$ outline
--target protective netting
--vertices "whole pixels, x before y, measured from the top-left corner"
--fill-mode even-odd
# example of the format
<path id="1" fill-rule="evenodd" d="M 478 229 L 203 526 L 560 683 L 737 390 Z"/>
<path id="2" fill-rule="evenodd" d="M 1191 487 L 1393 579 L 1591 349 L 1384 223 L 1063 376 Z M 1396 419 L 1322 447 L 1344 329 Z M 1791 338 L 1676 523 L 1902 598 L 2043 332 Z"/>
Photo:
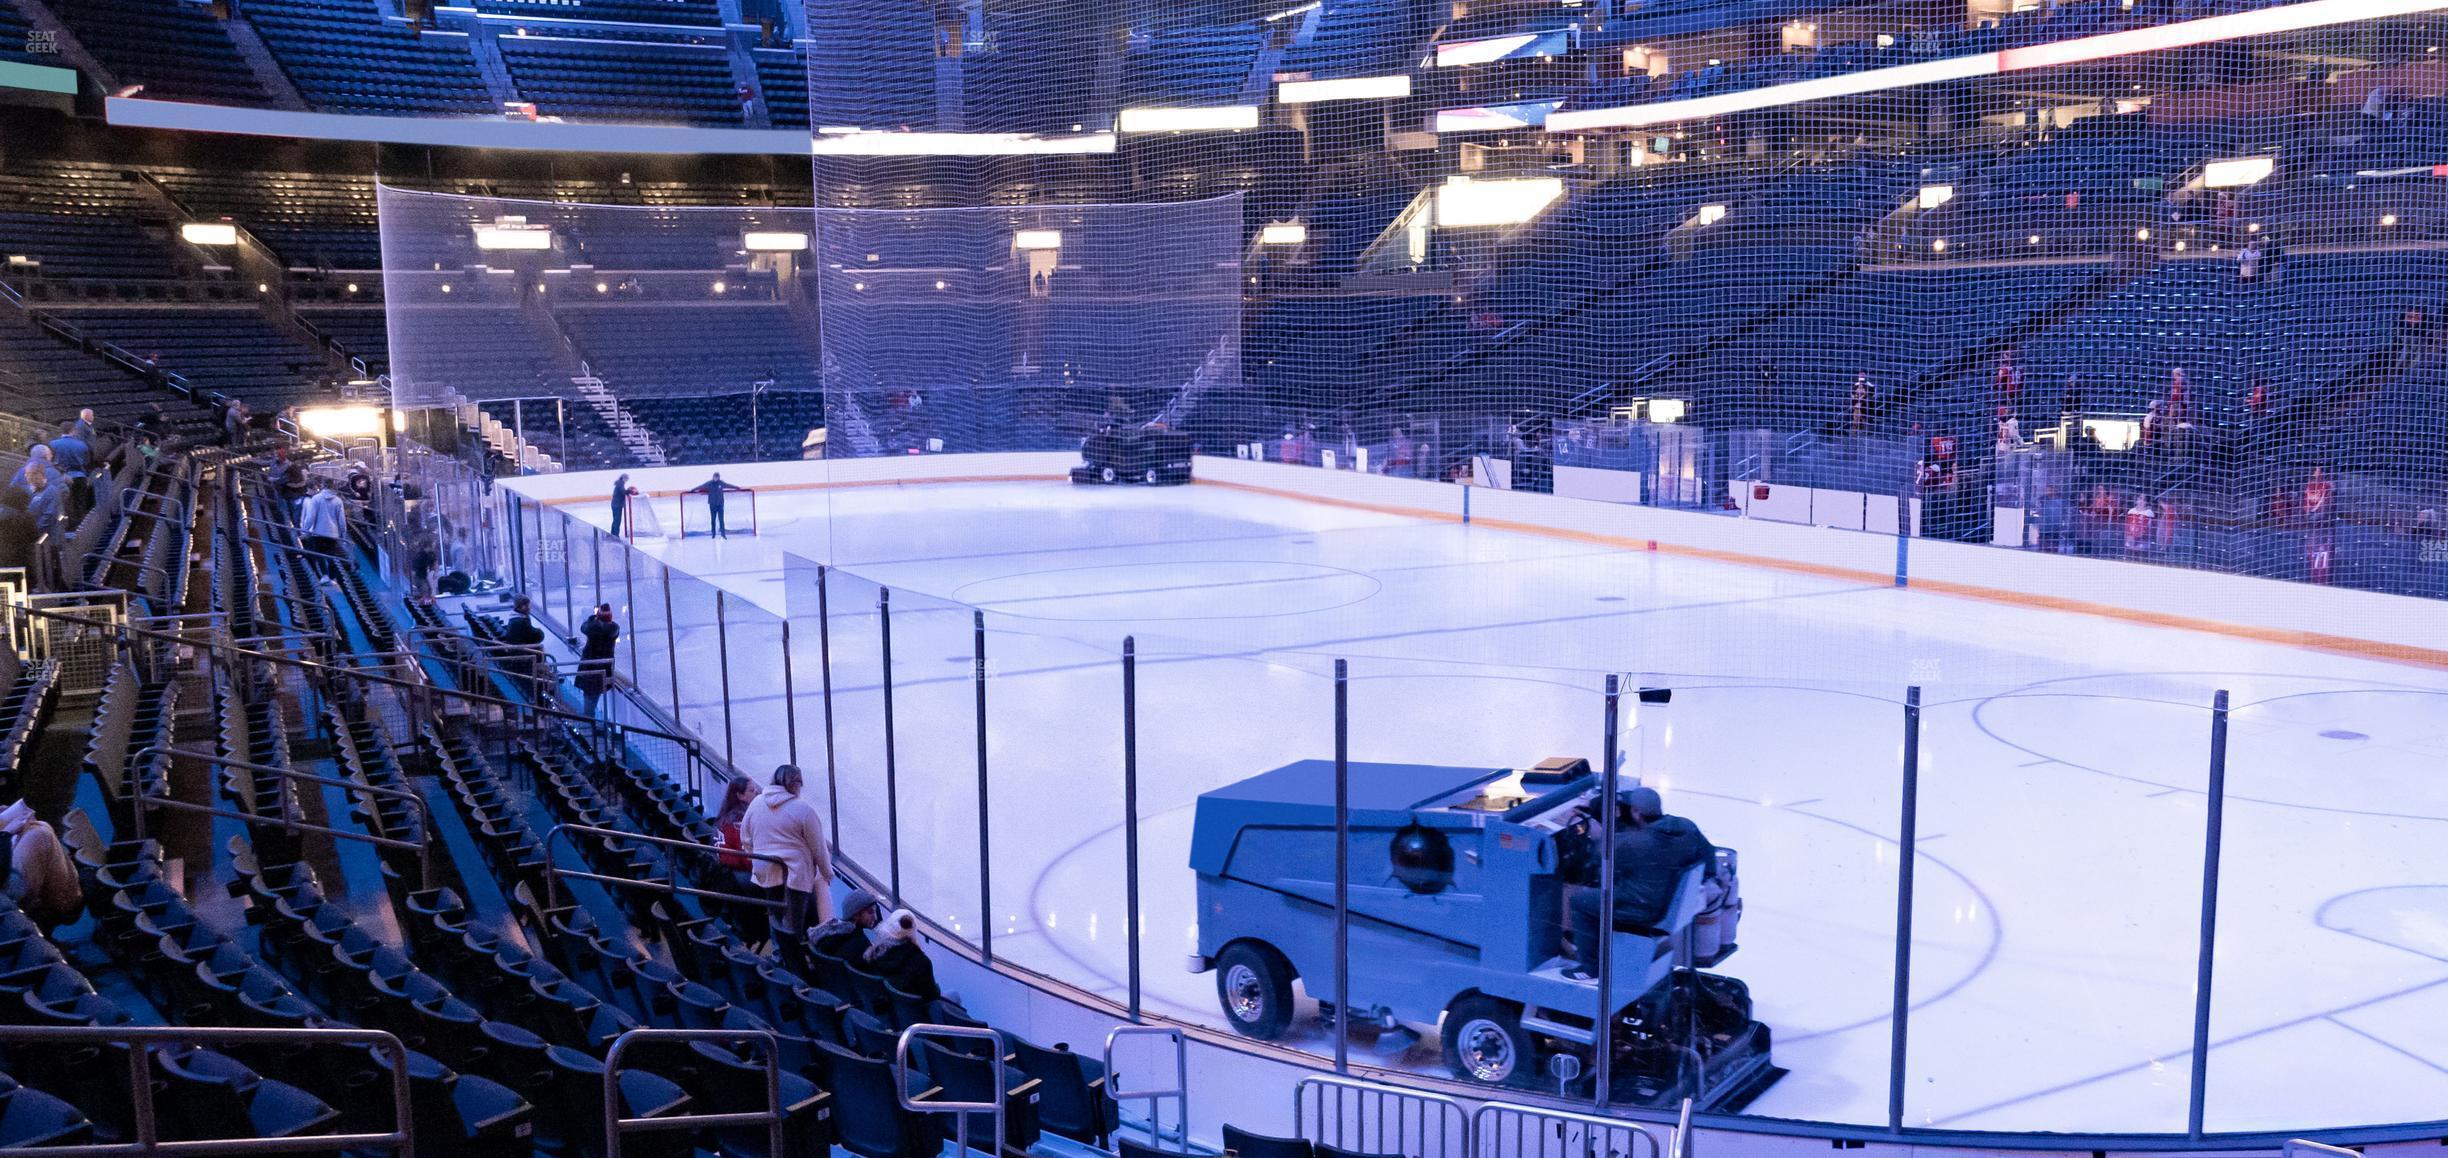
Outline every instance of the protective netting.
<path id="1" fill-rule="evenodd" d="M 1232 392 L 1240 380 L 1239 197 L 1171 204 L 918 210 L 822 210 L 817 249 L 831 455 L 849 457 L 904 453 L 1071 449 L 1100 424 L 1187 423 L 1211 394 Z"/>
<path id="2" fill-rule="evenodd" d="M 816 309 L 800 275 L 813 227 L 808 208 L 608 205 L 504 199 L 384 188 L 378 190 L 393 396 L 399 407 L 476 406 L 513 439 L 565 469 L 795 457 L 822 420 Z"/>
<path id="3" fill-rule="evenodd" d="M 2427 16 L 2334 2 L 2110 0 L 1809 17 L 1716 10 L 1339 0 L 1321 5 L 1213 3 L 1093 11 L 1039 3 L 924 10 L 819 0 L 808 5 L 819 152 L 842 147 L 841 129 L 925 129 L 949 135 L 918 152 L 1028 150 L 988 134 L 1120 131 L 1113 157 L 1051 157 L 822 158 L 819 198 L 848 207 L 1152 199 L 1188 185 L 1244 189 L 1244 370 L 1235 388 L 1206 391 L 1193 424 L 1207 451 L 1259 443 L 1269 457 L 1510 486 L 2017 547 L 2425 594 L 2448 592 L 2442 523 L 2441 288 L 2437 37 Z"/>

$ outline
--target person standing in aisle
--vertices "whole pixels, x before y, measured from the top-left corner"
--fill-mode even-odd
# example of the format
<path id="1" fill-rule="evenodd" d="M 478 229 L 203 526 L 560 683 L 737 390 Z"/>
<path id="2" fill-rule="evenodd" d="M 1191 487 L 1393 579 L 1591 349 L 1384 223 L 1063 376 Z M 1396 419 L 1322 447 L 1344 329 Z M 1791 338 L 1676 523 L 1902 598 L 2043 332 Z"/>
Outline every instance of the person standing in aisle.
<path id="1" fill-rule="evenodd" d="M 711 536 L 717 539 L 727 538 L 724 492 L 745 489 L 724 482 L 716 471 L 707 482 L 691 490 L 706 495 Z"/>
<path id="2" fill-rule="evenodd" d="M 833 906 L 829 888 L 834 875 L 824 825 L 813 807 L 799 796 L 805 777 L 795 764 L 778 765 L 767 788 L 749 808 L 742 826 L 744 852 L 776 860 L 754 859 L 751 870 L 753 883 L 785 904 L 776 923 L 777 932 L 803 937 L 808 930 L 833 918 Z"/>
<path id="3" fill-rule="evenodd" d="M 592 615 L 580 625 L 579 662 L 576 683 L 583 696 L 586 714 L 592 719 L 612 677 L 620 626 L 616 623 L 610 603 L 598 604 Z"/>
<path id="4" fill-rule="evenodd" d="M 341 539 L 345 531 L 346 512 L 341 499 L 329 480 L 316 480 L 301 504 L 298 527 L 305 548 L 310 554 L 309 564 L 325 582 L 336 582 L 341 572 Z"/>
<path id="5" fill-rule="evenodd" d="M 623 473 L 614 480 L 611 496 L 611 535 L 616 539 L 620 538 L 623 530 L 628 500 L 636 492 L 629 485 L 629 474 Z"/>

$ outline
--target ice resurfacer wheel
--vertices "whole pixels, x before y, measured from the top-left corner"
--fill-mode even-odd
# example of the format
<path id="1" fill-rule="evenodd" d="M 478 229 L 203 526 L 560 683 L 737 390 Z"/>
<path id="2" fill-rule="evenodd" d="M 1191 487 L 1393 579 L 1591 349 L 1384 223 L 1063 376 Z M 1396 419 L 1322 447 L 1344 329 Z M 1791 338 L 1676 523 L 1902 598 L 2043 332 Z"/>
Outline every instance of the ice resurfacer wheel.
<path id="1" fill-rule="evenodd" d="M 1245 1036 L 1271 1041 L 1283 1036 L 1292 1016 L 1292 974 L 1288 964 L 1278 953 L 1263 945 L 1245 941 L 1228 946 L 1218 960 L 1216 973 L 1220 1005 L 1235 1030 Z"/>
<path id="2" fill-rule="evenodd" d="M 1459 1079 L 1490 1085 L 1507 1085 L 1534 1071 L 1535 1046 L 1520 1025 L 1519 1010 L 1506 1001 L 1475 995 L 1458 1000 L 1443 1018 L 1442 1044 L 1448 1065 Z"/>

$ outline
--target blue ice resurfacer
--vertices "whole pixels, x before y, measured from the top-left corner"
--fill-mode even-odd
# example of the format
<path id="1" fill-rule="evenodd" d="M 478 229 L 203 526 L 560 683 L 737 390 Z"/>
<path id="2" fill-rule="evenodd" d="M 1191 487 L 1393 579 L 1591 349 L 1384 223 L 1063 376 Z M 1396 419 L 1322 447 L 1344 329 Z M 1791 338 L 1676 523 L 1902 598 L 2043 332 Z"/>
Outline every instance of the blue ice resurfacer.
<path id="1" fill-rule="evenodd" d="M 1564 887 L 1590 879 L 1602 821 L 1594 818 L 1599 785 L 1583 760 L 1551 761 L 1529 770 L 1366 763 L 1350 764 L 1350 1000 L 1334 991 L 1334 766 L 1310 759 L 1281 767 L 1200 796 L 1190 857 L 1198 879 L 1199 940 L 1193 970 L 1216 971 L 1220 1004 L 1236 1031 L 1261 1039 L 1280 1038 L 1292 1024 L 1296 980 L 1327 1014 L 1348 1006 L 1355 1026 L 1372 1024 L 1389 1033 L 1438 1032 L 1452 1072 L 1474 1082 L 1553 1088 L 1590 1072 L 1598 1001 L 1597 981 L 1566 978 Z M 1711 894 L 1704 864 L 1689 870 L 1658 936 L 1615 932 L 1612 987 L 1615 1093 L 1625 1103 L 1665 1105 L 1693 1095 L 1707 1108 L 1736 1109 L 1783 1073 L 1771 1064 L 1769 1029 L 1752 1019 L 1748 992 L 1738 980 L 1700 971 L 1733 951 L 1727 944 L 1695 958 L 1693 931 Z"/>

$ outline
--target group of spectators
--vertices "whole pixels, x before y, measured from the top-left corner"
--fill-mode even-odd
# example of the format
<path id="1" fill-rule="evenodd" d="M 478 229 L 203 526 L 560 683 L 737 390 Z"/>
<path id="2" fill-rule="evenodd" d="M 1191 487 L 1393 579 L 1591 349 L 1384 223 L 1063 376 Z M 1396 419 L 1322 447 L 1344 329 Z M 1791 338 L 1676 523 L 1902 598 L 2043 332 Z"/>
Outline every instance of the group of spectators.
<path id="1" fill-rule="evenodd" d="M 53 546 L 95 508 L 110 480 L 133 456 L 149 460 L 157 455 L 166 420 L 157 406 L 135 425 L 106 435 L 89 407 L 61 423 L 55 436 L 32 436 L 23 449 L 24 460 L 0 487 L 0 567 L 26 568 L 33 575 L 41 575 L 40 556 L 47 540 Z"/>
<path id="2" fill-rule="evenodd" d="M 873 893 L 853 888 L 837 906 L 832 891 L 837 876 L 824 825 L 814 806 L 802 796 L 806 777 L 796 765 L 782 764 L 763 788 L 742 777 L 727 785 L 716 821 L 723 850 L 722 865 L 740 875 L 743 885 L 780 906 L 770 926 L 774 940 L 795 956 L 801 951 L 837 959 L 856 969 L 878 976 L 898 991 L 925 1002 L 945 998 L 922 944 L 915 915 L 906 909 L 890 909 Z"/>

